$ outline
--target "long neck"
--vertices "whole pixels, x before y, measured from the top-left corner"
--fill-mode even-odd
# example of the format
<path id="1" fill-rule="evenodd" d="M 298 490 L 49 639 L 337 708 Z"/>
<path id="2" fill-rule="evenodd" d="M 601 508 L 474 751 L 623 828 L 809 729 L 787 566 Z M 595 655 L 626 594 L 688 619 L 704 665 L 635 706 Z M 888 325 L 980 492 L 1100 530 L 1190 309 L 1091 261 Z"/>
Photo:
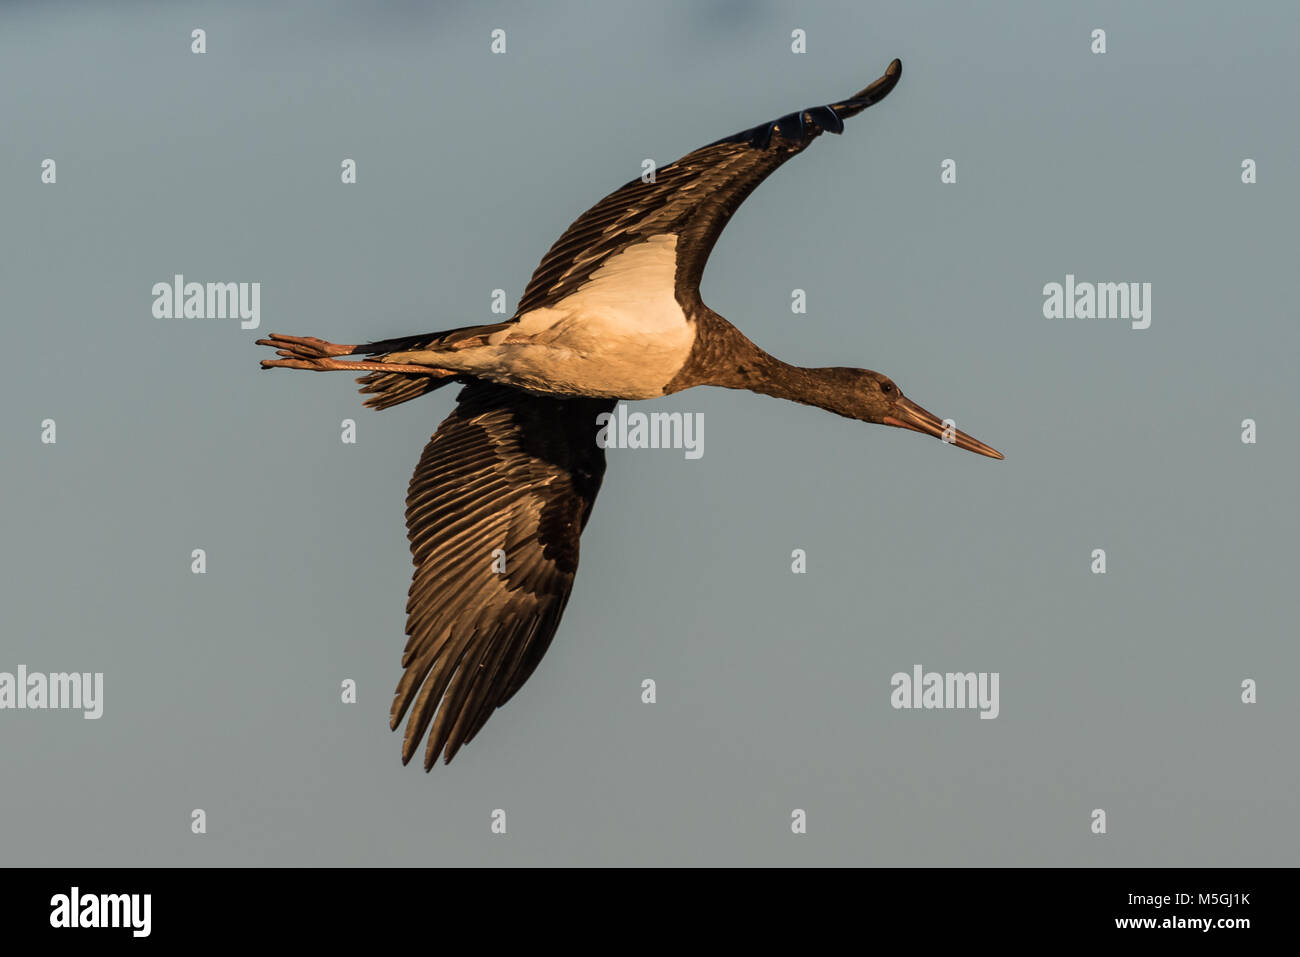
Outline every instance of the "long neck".
<path id="1" fill-rule="evenodd" d="M 827 377 L 828 370 L 795 366 L 778 359 L 755 346 L 753 355 L 723 382 L 716 383 L 725 387 L 743 389 L 761 394 L 835 411 L 836 384 Z"/>
<path id="2" fill-rule="evenodd" d="M 699 324 L 696 342 L 687 365 L 670 386 L 671 392 L 697 385 L 708 385 L 745 390 L 822 408 L 840 414 L 848 414 L 843 408 L 842 384 L 835 375 L 838 370 L 795 366 L 774 357 L 757 346 L 728 322 L 710 311 Z"/>

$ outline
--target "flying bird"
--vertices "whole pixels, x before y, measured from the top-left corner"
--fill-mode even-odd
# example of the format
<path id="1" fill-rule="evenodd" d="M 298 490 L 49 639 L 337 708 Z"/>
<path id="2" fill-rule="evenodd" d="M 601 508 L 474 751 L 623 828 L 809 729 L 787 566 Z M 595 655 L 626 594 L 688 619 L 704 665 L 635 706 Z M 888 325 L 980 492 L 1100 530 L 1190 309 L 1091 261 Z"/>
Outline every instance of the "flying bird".
<path id="1" fill-rule="evenodd" d="M 275 348 L 280 358 L 262 360 L 263 368 L 360 371 L 367 407 L 387 409 L 453 382 L 463 383 L 456 406 L 427 443 L 409 485 L 405 518 L 415 570 L 407 604 L 407 640 L 389 722 L 394 731 L 409 712 L 401 756 L 407 764 L 425 738 L 424 769 L 452 758 L 533 673 L 557 630 L 578 567 L 579 543 L 605 472 L 605 452 L 597 443 L 597 418 L 623 400 L 649 399 L 704 385 L 741 389 L 812 405 L 846 417 L 925 433 L 998 460 L 1001 453 L 953 428 L 905 397 L 893 380 L 877 372 L 847 367 L 801 368 L 772 357 L 701 301 L 699 283 L 709 254 L 732 214 L 760 183 L 825 132 L 841 133 L 845 121 L 887 96 L 902 75 L 896 58 L 878 80 L 846 100 L 795 112 L 716 141 L 614 191 L 574 221 L 544 256 L 509 321 L 354 345 L 273 334 L 257 343 Z"/>

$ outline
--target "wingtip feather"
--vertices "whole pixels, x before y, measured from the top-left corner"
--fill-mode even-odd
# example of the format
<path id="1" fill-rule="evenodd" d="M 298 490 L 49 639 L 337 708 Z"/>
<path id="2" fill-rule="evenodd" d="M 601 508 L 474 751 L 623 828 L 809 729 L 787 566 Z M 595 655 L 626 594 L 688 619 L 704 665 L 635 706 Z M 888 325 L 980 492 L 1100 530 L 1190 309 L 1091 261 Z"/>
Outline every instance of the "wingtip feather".
<path id="1" fill-rule="evenodd" d="M 833 105 L 832 109 L 843 119 L 853 116 L 870 106 L 885 98 L 897 84 L 901 77 L 902 69 L 901 59 L 895 58 L 888 66 L 884 74 L 868 86 L 843 103 Z"/>

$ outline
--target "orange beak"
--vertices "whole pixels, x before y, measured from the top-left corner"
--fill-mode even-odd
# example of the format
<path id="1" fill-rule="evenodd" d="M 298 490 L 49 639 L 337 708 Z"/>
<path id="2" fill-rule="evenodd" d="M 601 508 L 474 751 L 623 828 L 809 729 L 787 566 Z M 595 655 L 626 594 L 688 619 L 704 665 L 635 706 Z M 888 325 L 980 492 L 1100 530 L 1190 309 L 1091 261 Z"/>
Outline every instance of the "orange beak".
<path id="1" fill-rule="evenodd" d="M 883 418 L 883 424 L 908 429 L 937 437 L 944 441 L 957 447 L 999 460 L 1005 457 L 996 450 L 965 433 L 945 425 L 939 418 L 907 399 L 900 397 L 894 404 L 894 413 Z"/>

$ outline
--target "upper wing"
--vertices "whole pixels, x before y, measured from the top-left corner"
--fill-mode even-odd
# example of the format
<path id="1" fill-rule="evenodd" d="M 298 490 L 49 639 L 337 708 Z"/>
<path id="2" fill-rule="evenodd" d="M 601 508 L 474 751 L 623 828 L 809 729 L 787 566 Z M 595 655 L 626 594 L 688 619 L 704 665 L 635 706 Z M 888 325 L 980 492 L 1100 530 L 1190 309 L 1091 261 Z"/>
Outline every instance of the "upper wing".
<path id="1" fill-rule="evenodd" d="M 456 409 L 443 421 L 424 450 L 409 487 L 406 516 L 415 572 L 409 595 L 404 671 L 391 708 L 390 725 L 395 729 L 414 701 L 403 744 L 403 763 L 408 762 L 433 718 L 423 766 L 430 769 L 443 749 L 448 763 L 462 744 L 470 741 L 495 709 L 509 699 L 532 673 L 552 640 L 567 601 L 578 564 L 580 534 L 587 521 L 605 469 L 604 450 L 596 444 L 596 415 L 614 409 L 614 400 L 547 397 L 475 380 L 460 392 Z"/>
<path id="2" fill-rule="evenodd" d="M 704 265 L 728 219 L 750 193 L 779 166 L 804 149 L 824 131 L 840 134 L 845 120 L 885 97 L 901 77 L 901 62 L 895 58 L 881 78 L 846 101 L 792 113 L 695 150 L 678 161 L 655 171 L 654 181 L 633 180 L 600 201 L 576 220 L 550 249 L 534 273 L 520 301 L 517 314 L 556 303 L 580 287 L 610 256 L 633 241 L 670 233 L 677 235 L 677 283 L 697 296 Z"/>

